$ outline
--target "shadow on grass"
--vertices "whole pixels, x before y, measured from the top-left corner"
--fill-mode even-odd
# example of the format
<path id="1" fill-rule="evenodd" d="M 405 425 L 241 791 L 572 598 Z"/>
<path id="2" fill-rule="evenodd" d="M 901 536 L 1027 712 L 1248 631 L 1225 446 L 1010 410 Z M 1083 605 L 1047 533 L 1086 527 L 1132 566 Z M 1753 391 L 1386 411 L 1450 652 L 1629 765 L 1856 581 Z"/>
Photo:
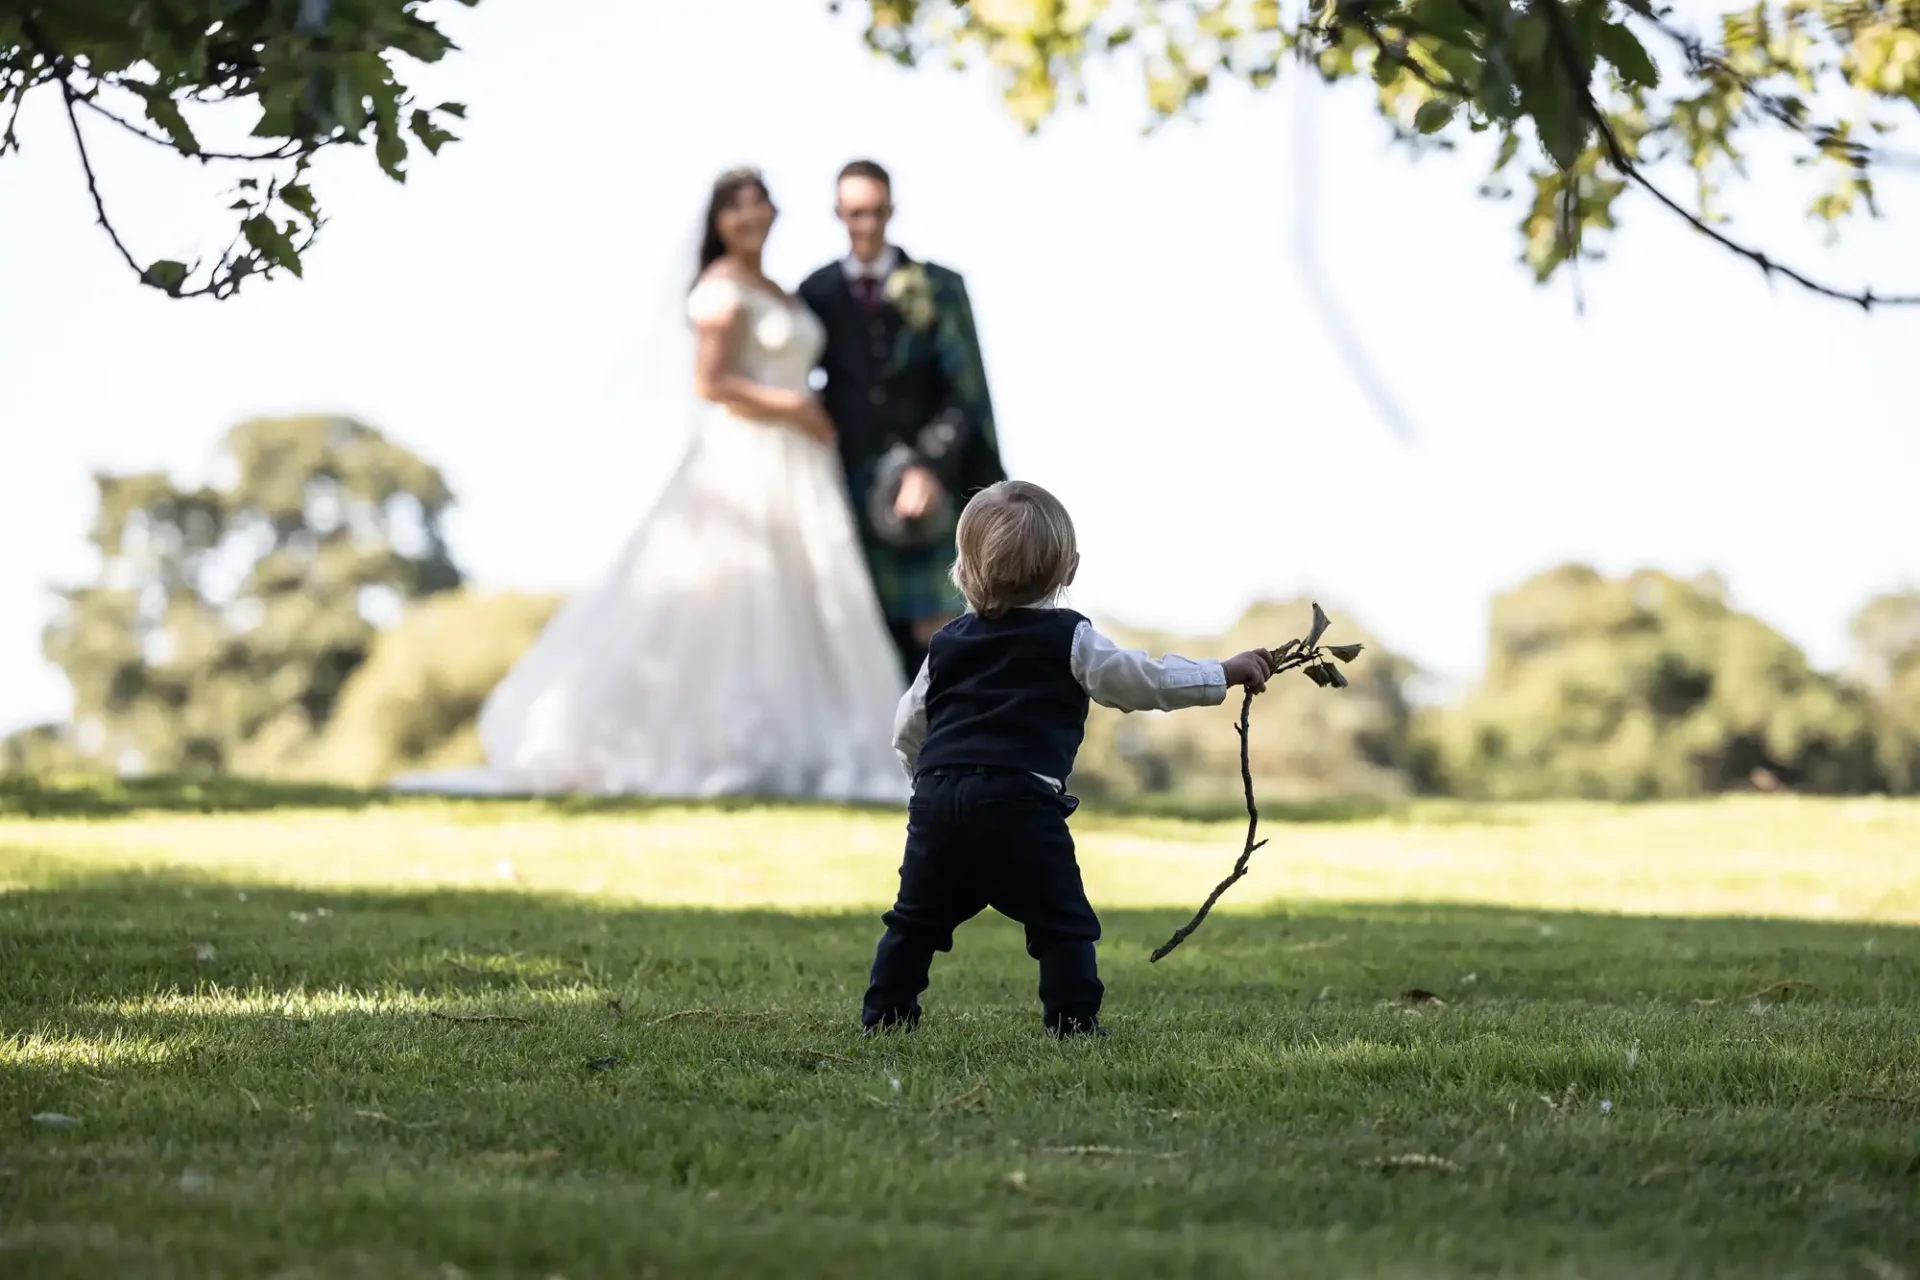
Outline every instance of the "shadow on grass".
<path id="1" fill-rule="evenodd" d="M 223 776 L 200 779 L 175 777 L 114 778 L 90 776 L 46 777 L 0 774 L 0 817 L 111 819 L 158 813 L 228 814 L 292 810 L 362 810 L 379 807 L 450 803 L 449 797 Z M 737 797 L 692 801 L 640 797 L 579 795 L 559 797 L 511 796 L 459 797 L 455 803 L 480 807 L 525 807 L 558 815 L 637 814 L 690 807 L 717 812 L 777 809 L 893 812 L 898 806 Z M 1319 824 L 1373 821 L 1407 816 L 1414 808 L 1409 802 L 1359 798 L 1262 803 L 1263 821 Z M 1165 797 L 1110 798 L 1090 797 L 1090 811 L 1109 817 L 1148 817 L 1195 821 L 1244 820 L 1245 810 L 1240 800 L 1196 800 Z M 1491 811 L 1463 805 L 1438 815 L 1422 810 L 1422 821 L 1496 821 Z"/>
<path id="2" fill-rule="evenodd" d="M 1101 1276 L 1148 1264 L 1161 1275 L 1380 1274 L 1531 1274 L 1554 1258 L 1579 1275 L 1817 1274 L 1834 1258 L 1913 1256 L 1920 1234 L 1914 1215 L 1920 929 L 1781 921 L 1642 919 L 1413 904 L 1219 916 L 1160 966 L 1145 960 L 1182 912 L 1110 911 L 1102 951 L 1114 1038 L 1059 1046 L 1037 1034 L 1033 968 L 1012 925 L 992 917 L 967 926 L 936 968 L 927 1024 L 915 1036 L 860 1043 L 852 1025 L 878 922 L 871 915 L 640 909 L 504 891 L 321 892 L 176 874 L 72 876 L 0 897 L 0 1123 L 16 1126 L 0 1187 L 7 1254 L 37 1274 L 264 1274 L 297 1264 L 328 1274 L 436 1274 L 442 1262 L 491 1274 L 752 1274 Z M 75 1117 L 71 1130 L 25 1123 L 43 1112 Z M 1500 1230 L 1436 1232 L 1434 1224 L 1490 1222 Z"/>
<path id="3" fill-rule="evenodd" d="M 667 909 L 500 889 L 373 890 L 300 887 L 215 878 L 191 871 L 97 873 L 63 869 L 50 883 L 0 896 L 0 970 L 10 975 L 0 1002 L 11 1018 L 133 996 L 206 990 L 400 992 L 606 987 L 610 994 L 649 987 L 667 1001 L 711 1003 L 754 988 L 852 1006 L 879 930 L 878 912 Z M 1169 959 L 1150 966 L 1146 954 L 1189 914 L 1179 907 L 1103 911 L 1102 965 L 1132 994 L 1235 1000 L 1383 1000 L 1412 987 L 1438 991 L 1457 1007 L 1542 1000 L 1614 1005 L 1666 1002 L 1697 1007 L 1753 996 L 1845 1005 L 1920 998 L 1920 927 L 1759 919 L 1636 917 L 1452 904 L 1313 904 L 1261 913 L 1221 912 Z M 938 960 L 935 985 L 1000 989 L 994 1000 L 1021 1008 L 1033 975 L 1015 926 L 990 911 L 960 931 L 955 955 Z"/>

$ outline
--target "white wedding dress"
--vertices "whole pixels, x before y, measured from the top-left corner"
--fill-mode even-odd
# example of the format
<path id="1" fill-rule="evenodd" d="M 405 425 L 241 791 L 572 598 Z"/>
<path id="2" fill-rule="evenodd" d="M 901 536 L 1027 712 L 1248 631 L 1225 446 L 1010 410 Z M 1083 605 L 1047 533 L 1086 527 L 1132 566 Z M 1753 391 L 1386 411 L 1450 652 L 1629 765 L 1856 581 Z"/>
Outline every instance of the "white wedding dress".
<path id="1" fill-rule="evenodd" d="M 488 767 L 474 772 L 418 775 L 395 782 L 400 789 L 447 792 L 628 794 L 688 798 L 744 795 L 872 802 L 904 802 L 908 785 L 891 747 L 891 721 L 904 684 L 858 542 L 837 451 L 783 425 L 746 420 L 717 405 L 705 405 L 686 459 L 602 582 L 569 601 L 489 698 L 478 721 Z M 759 384 L 805 390 L 825 341 L 820 322 L 803 304 L 717 277 L 698 285 L 688 300 L 694 317 L 740 308 L 747 318 L 737 372 Z"/>

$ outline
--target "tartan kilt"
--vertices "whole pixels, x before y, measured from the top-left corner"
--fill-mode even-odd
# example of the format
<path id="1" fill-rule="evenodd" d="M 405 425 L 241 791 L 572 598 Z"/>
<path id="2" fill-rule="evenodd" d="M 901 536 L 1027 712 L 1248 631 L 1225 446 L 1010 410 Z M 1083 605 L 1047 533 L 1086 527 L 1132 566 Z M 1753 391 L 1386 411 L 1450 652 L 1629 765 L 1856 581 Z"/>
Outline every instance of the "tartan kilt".
<path id="1" fill-rule="evenodd" d="M 958 552 L 953 537 L 931 547 L 903 551 L 879 541 L 867 516 L 867 494 L 876 468 L 870 464 L 849 478 L 849 492 L 861 543 L 884 616 L 891 622 L 913 622 L 934 618 L 957 616 L 966 610 L 965 598 L 951 580 L 951 568 Z"/>

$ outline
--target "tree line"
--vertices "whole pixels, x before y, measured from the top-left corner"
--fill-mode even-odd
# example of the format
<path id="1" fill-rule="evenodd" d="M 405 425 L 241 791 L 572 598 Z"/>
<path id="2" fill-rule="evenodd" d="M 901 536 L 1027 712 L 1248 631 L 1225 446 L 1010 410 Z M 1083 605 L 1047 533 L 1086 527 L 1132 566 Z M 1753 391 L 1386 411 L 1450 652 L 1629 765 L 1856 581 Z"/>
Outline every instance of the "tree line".
<path id="1" fill-rule="evenodd" d="M 453 497 L 439 469 L 360 421 L 320 416 L 244 422 L 224 437 L 225 480 L 191 485 L 163 473 L 97 474 L 93 579 L 60 590 L 42 644 L 74 689 L 71 719 L 18 732 L 0 746 L 0 769 L 228 776 L 376 785 L 402 771 L 479 762 L 475 720 L 484 699 L 558 608 L 554 597 L 475 591 L 466 584 L 441 531 Z M 1839 794 L 1920 792 L 1920 591 L 1893 591 L 1865 603 L 1853 621 L 1855 659 L 1847 672 L 1820 672 L 1781 634 L 1730 604 L 1720 583 L 1647 570 L 1614 579 L 1579 565 L 1536 574 L 1492 602 L 1487 667 L 1467 695 L 1444 706 L 1417 706 L 1409 694 L 1418 667 L 1342 617 L 1340 638 L 1370 645 L 1347 690 L 1329 695 L 1303 680 L 1283 681 L 1260 703 L 1252 722 L 1252 757 L 1263 796 L 1294 800 L 1434 794 L 1476 799 L 1671 799 L 1761 787 Z M 1075 786 L 1088 795 L 1185 803 L 1233 800 L 1239 788 L 1233 707 L 1181 717 L 1127 717 L 1095 709 Z M 1222 637 L 1118 632 L 1120 638 L 1157 650 L 1200 652 L 1272 644 L 1299 631 L 1306 601 L 1257 603 Z"/>

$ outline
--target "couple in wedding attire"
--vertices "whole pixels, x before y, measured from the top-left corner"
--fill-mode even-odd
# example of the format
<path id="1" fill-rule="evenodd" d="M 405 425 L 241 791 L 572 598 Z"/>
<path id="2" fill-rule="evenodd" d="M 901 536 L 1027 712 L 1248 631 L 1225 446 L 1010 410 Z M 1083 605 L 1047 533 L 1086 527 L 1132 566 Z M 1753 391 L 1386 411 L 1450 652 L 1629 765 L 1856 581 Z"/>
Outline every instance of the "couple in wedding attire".
<path id="1" fill-rule="evenodd" d="M 761 255 L 777 213 L 761 176 L 745 169 L 722 174 L 713 187 L 686 312 L 697 338 L 690 383 L 700 402 L 693 441 L 677 471 L 605 577 L 570 600 L 484 704 L 478 723 L 485 769 L 399 779 L 398 788 L 449 792 L 631 794 L 686 798 L 739 795 L 898 803 L 908 785 L 890 744 L 893 712 L 933 633 L 965 606 L 949 578 L 958 510 L 968 494 L 1004 478 L 971 304 L 958 274 L 911 259 L 887 241 L 892 181 L 880 165 L 860 160 L 841 171 L 836 204 L 851 250 L 788 293 L 764 275 Z"/>

